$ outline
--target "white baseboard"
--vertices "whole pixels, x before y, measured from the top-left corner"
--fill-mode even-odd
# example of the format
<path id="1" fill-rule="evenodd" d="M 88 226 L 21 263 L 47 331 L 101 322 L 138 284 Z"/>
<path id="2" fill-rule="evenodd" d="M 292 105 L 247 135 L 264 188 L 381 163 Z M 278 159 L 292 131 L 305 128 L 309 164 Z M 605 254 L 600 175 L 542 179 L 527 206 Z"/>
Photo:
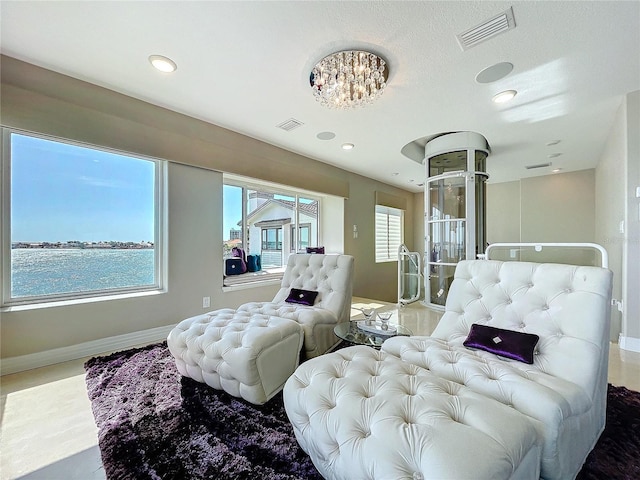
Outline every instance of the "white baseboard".
<path id="1" fill-rule="evenodd" d="M 0 374 L 5 375 L 81 358 L 129 348 L 138 345 L 158 342 L 166 339 L 170 331 L 176 325 L 170 325 L 106 338 L 83 343 L 30 354 L 2 359 L 0 367 Z"/>
<path id="2" fill-rule="evenodd" d="M 619 348 L 625 350 L 636 352 L 640 352 L 640 338 L 626 337 L 621 334 L 619 338 Z"/>

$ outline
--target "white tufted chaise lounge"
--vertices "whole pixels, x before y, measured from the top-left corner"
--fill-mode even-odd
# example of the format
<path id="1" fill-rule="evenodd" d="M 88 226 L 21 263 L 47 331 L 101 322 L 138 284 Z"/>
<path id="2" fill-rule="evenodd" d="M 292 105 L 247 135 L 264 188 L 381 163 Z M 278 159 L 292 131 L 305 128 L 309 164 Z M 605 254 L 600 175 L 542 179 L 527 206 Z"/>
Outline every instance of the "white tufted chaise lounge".
<path id="1" fill-rule="evenodd" d="M 333 332 L 337 322 L 349 320 L 352 293 L 353 257 L 344 255 L 296 254 L 290 256 L 279 290 L 272 302 L 254 302 L 245 304 L 236 309 L 221 309 L 183 320 L 170 333 L 167 340 L 169 349 L 181 374 L 256 404 L 263 404 L 281 390 L 285 382 L 298 365 L 303 344 L 307 357 L 320 355 L 337 343 L 338 339 Z M 309 306 L 285 302 L 292 288 L 317 292 L 315 302 Z"/>
<path id="2" fill-rule="evenodd" d="M 281 287 L 271 302 L 252 302 L 241 305 L 237 311 L 260 313 L 296 321 L 302 327 L 304 334 L 304 358 L 311 358 L 323 354 L 340 341 L 334 333 L 334 327 L 341 322 L 349 322 L 350 316 L 352 293 L 352 282 L 354 266 L 354 258 L 348 255 L 294 254 L 289 257 L 286 269 L 281 283 Z M 292 288 L 317 291 L 318 295 L 313 306 L 298 305 L 285 302 Z"/>
<path id="3" fill-rule="evenodd" d="M 379 353 L 365 347 L 352 347 L 306 362 L 299 367 L 284 387 L 285 407 L 297 439 L 323 476 L 330 479 L 472 478 L 477 479 L 519 478 L 574 479 L 604 427 L 608 361 L 611 272 L 605 268 L 479 260 L 459 262 L 442 318 L 431 337 L 395 337 L 386 341 Z M 532 365 L 463 346 L 474 323 L 539 336 Z"/>
<path id="4" fill-rule="evenodd" d="M 256 313 L 238 312 L 232 309 L 222 309 L 186 319 L 179 323 L 170 333 L 167 340 L 169 350 L 175 359 L 178 371 L 183 375 L 256 404 L 263 404 L 281 390 L 285 382 L 298 364 L 303 339 L 301 327 L 293 321 Z"/>

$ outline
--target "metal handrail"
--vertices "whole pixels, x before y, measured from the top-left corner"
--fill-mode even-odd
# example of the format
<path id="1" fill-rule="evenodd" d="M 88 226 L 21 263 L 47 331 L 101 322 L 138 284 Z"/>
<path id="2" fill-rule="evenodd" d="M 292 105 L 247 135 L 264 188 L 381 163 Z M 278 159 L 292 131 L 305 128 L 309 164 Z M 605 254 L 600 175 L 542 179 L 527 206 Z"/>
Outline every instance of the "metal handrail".
<path id="1" fill-rule="evenodd" d="M 421 264 L 421 257 L 419 252 L 412 252 L 403 244 L 401 244 L 398 249 L 398 304 L 402 305 L 414 302 L 420 299 L 421 287 L 421 280 L 423 276 Z M 401 260 L 404 255 L 409 259 L 416 269 L 417 274 L 416 275 L 418 283 L 417 286 L 417 291 L 415 296 L 408 299 L 403 299 L 402 296 L 403 275 L 402 266 L 405 263 Z"/>
<path id="2" fill-rule="evenodd" d="M 545 247 L 558 247 L 581 248 L 591 248 L 599 251 L 601 255 L 601 266 L 604 268 L 608 268 L 608 253 L 601 245 L 593 243 L 494 243 L 487 246 L 484 253 L 477 256 L 481 258 L 489 260 L 490 251 L 495 248 L 511 248 L 530 247 L 534 247 L 535 251 L 540 252 Z"/>

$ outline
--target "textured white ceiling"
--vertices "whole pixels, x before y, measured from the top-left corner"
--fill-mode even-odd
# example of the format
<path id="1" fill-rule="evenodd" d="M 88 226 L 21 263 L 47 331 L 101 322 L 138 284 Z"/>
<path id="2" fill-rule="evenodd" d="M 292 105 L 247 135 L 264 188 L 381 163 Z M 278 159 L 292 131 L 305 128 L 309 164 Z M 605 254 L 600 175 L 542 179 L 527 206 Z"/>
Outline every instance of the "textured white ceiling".
<path id="1" fill-rule="evenodd" d="M 194 2 L 61 2 L 1 1 L 1 52 L 233 130 L 324 162 L 416 192 L 423 179 L 423 167 L 400 153 L 403 146 L 416 139 L 443 132 L 469 130 L 485 135 L 493 151 L 487 162 L 492 183 L 551 173 L 551 168 L 527 170 L 523 166 L 548 162 L 550 153 L 563 153 L 550 161 L 565 172 L 595 167 L 624 94 L 640 89 L 640 2 L 511 1 L 451 2 L 206 1 Z M 309 86 L 309 73 L 314 63 L 330 52 L 353 48 L 368 48 L 386 58 L 391 72 L 385 94 L 374 104 L 357 110 L 337 111 L 324 108 L 315 102 Z M 454 36 L 505 10 L 512 5 L 517 27 L 463 53 Z M 487 85 L 474 82 L 476 74 L 490 65 L 507 61 L 515 66 L 506 78 Z M 155 71 L 146 60 L 150 54 L 164 54 L 178 63 L 178 70 L 169 76 Z M 494 94 L 507 88 L 519 91 L 513 102 L 499 106 L 489 101 Z M 274 126 L 292 117 L 305 124 L 289 133 Z M 322 131 L 336 132 L 336 138 L 326 141 L 315 138 Z M 351 152 L 339 148 L 345 141 L 357 145 Z M 545 145 L 554 139 L 562 142 L 552 147 Z"/>

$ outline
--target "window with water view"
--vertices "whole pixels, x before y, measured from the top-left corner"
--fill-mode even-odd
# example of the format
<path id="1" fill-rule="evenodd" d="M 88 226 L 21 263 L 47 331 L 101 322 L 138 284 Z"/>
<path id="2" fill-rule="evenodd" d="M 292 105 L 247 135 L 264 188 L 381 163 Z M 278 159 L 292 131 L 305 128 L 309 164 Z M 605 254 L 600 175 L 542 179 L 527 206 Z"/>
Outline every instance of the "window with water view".
<path id="1" fill-rule="evenodd" d="M 10 235 L 10 264 L 4 267 L 10 282 L 3 283 L 4 303 L 15 303 L 157 288 L 159 284 L 158 237 L 160 162 L 40 137 L 5 131 L 3 162 L 10 162 L 10 177 L 4 186 L 10 190 L 8 220 Z"/>

